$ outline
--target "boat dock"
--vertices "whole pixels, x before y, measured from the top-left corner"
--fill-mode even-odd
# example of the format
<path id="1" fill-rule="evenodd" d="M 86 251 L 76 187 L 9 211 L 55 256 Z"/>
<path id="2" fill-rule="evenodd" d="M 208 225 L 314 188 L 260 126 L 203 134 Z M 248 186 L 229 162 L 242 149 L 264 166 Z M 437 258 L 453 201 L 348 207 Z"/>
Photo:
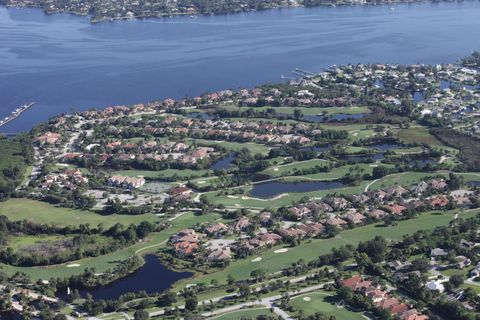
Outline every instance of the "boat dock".
<path id="1" fill-rule="evenodd" d="M 11 112 L 11 114 L 3 119 L 0 120 L 0 127 L 1 127 L 9 123 L 17 118 L 23 113 L 30 108 L 36 103 L 34 102 L 30 102 L 32 103 L 25 104 Z"/>

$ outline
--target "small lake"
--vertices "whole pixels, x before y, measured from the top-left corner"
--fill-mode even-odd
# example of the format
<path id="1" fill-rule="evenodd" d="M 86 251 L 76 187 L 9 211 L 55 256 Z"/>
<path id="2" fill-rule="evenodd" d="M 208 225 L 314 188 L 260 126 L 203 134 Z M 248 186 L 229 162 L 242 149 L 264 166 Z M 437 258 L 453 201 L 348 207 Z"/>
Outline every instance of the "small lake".
<path id="1" fill-rule="evenodd" d="M 80 296 L 86 296 L 87 293 L 91 294 L 95 299 L 117 299 L 120 295 L 131 292 L 145 291 L 149 294 L 165 291 L 176 281 L 191 277 L 193 274 L 189 272 L 176 272 L 165 267 L 156 255 L 147 255 L 145 258 L 145 264 L 140 268 L 127 277 L 116 281 L 106 286 L 80 290 Z"/>
<path id="2" fill-rule="evenodd" d="M 209 169 L 212 170 L 226 170 L 232 167 L 233 165 L 233 161 L 235 160 L 236 154 L 233 152 L 231 152 L 225 157 L 217 161 L 211 165 Z"/>
<path id="3" fill-rule="evenodd" d="M 260 198 L 271 198 L 283 193 L 294 193 L 307 192 L 340 188 L 344 186 L 343 182 L 333 181 L 313 181 L 291 182 L 270 181 L 270 182 L 261 183 L 255 184 L 249 194 L 253 197 Z"/>

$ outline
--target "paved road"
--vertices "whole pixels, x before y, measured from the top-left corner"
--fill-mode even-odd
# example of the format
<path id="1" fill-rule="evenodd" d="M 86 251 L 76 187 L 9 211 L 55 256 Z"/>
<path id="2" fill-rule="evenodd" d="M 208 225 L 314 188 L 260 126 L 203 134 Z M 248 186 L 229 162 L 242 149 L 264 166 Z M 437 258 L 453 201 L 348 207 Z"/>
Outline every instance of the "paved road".
<path id="1" fill-rule="evenodd" d="M 263 305 L 268 308 L 272 308 L 275 314 L 276 314 L 285 320 L 294 320 L 274 302 L 281 299 L 283 295 L 274 295 L 276 296 L 267 297 L 256 301 L 243 303 L 208 312 L 201 314 L 206 317 L 212 317 L 221 314 L 234 311 L 239 310 L 243 308 L 252 306 L 257 305 Z M 290 291 L 286 293 L 291 296 L 299 295 L 321 289 L 327 284 L 331 284 L 334 282 L 328 282 L 319 284 L 304 288 L 299 289 L 295 291 Z"/>

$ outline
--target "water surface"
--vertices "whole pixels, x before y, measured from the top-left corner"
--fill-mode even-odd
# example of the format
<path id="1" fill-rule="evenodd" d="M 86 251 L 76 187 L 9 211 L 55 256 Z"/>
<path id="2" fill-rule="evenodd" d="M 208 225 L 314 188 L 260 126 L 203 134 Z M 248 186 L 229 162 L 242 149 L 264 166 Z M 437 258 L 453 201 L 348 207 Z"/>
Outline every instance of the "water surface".
<path id="1" fill-rule="evenodd" d="M 271 182 L 267 182 L 255 184 L 249 194 L 253 197 L 260 198 L 271 198 L 283 193 L 297 193 L 331 189 L 340 188 L 344 186 L 343 182 L 333 181 L 313 181 L 291 182 L 269 181 Z"/>
<path id="2" fill-rule="evenodd" d="M 396 10 L 390 10 L 389 6 L 357 6 L 284 9 L 209 17 L 120 21 L 90 25 L 88 18 L 64 14 L 46 15 L 39 9 L 7 9 L 0 6 L 0 117 L 4 117 L 21 104 L 34 100 L 38 103 L 20 118 L 1 129 L 2 133 L 29 129 L 35 124 L 59 113 L 117 104 L 128 104 L 169 97 L 180 98 L 218 89 L 250 87 L 263 83 L 280 81 L 281 74 L 287 74 L 296 67 L 313 71 L 335 64 L 379 62 L 392 63 L 428 63 L 453 62 L 477 49 L 479 37 L 473 30 L 480 30 L 480 2 L 428 3 L 396 5 Z"/>
<path id="3" fill-rule="evenodd" d="M 167 289 L 174 283 L 179 280 L 191 277 L 193 274 L 189 272 L 178 272 L 168 269 L 162 264 L 157 256 L 153 255 L 147 255 L 145 258 L 145 264 L 140 268 L 130 275 L 111 284 L 103 287 L 99 287 L 91 289 L 81 290 L 80 293 L 83 297 L 88 293 L 92 295 L 94 299 L 116 299 L 121 295 L 130 292 L 134 292 L 145 291 L 149 294 L 165 291 Z"/>

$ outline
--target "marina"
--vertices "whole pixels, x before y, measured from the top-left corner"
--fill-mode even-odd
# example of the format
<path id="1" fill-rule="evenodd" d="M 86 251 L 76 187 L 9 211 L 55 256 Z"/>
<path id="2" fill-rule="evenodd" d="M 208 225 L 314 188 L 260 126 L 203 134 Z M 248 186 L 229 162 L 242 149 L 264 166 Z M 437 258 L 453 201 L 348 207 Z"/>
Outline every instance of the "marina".
<path id="1" fill-rule="evenodd" d="M 11 112 L 11 114 L 0 121 L 0 127 L 1 127 L 9 123 L 17 118 L 23 113 L 33 106 L 35 103 L 36 102 L 31 102 L 31 103 L 23 105 L 20 107 Z"/>

